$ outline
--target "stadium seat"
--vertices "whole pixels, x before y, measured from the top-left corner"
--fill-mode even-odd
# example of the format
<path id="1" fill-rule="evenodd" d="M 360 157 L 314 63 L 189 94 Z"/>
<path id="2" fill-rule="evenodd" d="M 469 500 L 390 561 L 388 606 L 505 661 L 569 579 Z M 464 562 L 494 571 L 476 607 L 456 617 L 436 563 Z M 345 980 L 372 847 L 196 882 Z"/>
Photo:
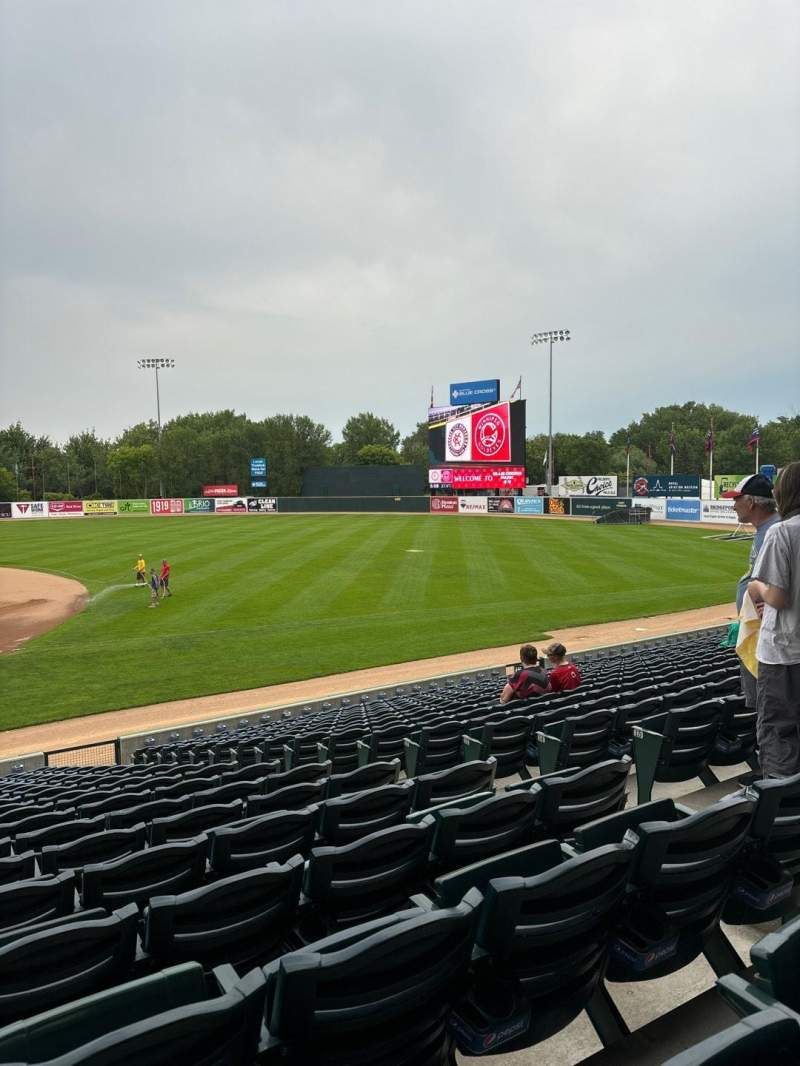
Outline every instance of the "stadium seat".
<path id="1" fill-rule="evenodd" d="M 14 930 L 38 922 L 42 922 L 73 913 L 74 907 L 75 875 L 69 871 L 53 876 L 45 876 L 33 879 L 20 881 L 0 887 L 0 931 Z"/>
<path id="2" fill-rule="evenodd" d="M 233 873 L 264 866 L 271 862 L 283 863 L 291 856 L 297 854 L 307 857 L 311 849 L 315 833 L 316 808 L 301 809 L 294 811 L 281 811 L 247 819 L 235 825 L 214 829 L 209 832 L 210 844 L 210 866 L 216 874 L 225 876 Z"/>
<path id="3" fill-rule="evenodd" d="M 303 856 L 295 855 L 283 865 L 272 863 L 262 868 L 236 873 L 212 884 L 175 895 L 153 896 L 144 911 L 142 941 L 144 950 L 162 966 L 183 961 L 198 961 L 208 968 L 223 962 L 242 967 L 265 963 L 279 951 L 283 940 L 294 921 L 300 894 L 304 865 Z"/>
<path id="4" fill-rule="evenodd" d="M 388 724 L 382 728 L 376 728 L 360 740 L 358 744 L 359 761 L 361 765 L 368 763 L 399 759 L 403 769 L 405 757 L 405 741 L 410 735 L 411 727 L 406 723 Z"/>
<path id="5" fill-rule="evenodd" d="M 754 770 L 757 766 L 757 761 L 754 754 L 756 746 L 756 711 L 746 707 L 744 695 L 737 693 L 724 696 L 723 718 L 709 760 L 710 766 L 727 766 L 747 762 Z"/>
<path id="6" fill-rule="evenodd" d="M 246 814 L 248 818 L 279 811 L 296 811 L 321 802 L 324 798 L 327 779 L 323 778 L 316 781 L 294 784 L 265 795 L 253 796 L 248 798 Z"/>
<path id="7" fill-rule="evenodd" d="M 0 824 L 0 837 L 8 836 L 14 839 L 18 833 L 24 834 L 38 829 L 74 821 L 76 812 L 74 808 L 60 811 L 49 810 L 38 814 L 30 814 L 17 820 L 7 820 Z"/>
<path id="8" fill-rule="evenodd" d="M 317 749 L 318 761 L 323 762 L 330 760 L 332 764 L 332 774 L 345 774 L 359 767 L 359 744 L 366 732 L 365 727 L 357 727 L 332 733 L 318 744 Z"/>
<path id="9" fill-rule="evenodd" d="M 14 855 L 0 859 L 0 885 L 5 885 L 20 880 L 33 878 L 36 874 L 36 855 L 31 849 L 27 851 L 19 851 Z"/>
<path id="10" fill-rule="evenodd" d="M 182 798 L 209 789 L 214 788 L 220 785 L 221 779 L 219 775 L 210 775 L 181 781 L 175 784 L 163 787 L 159 786 L 153 789 L 153 800 L 158 800 Z"/>
<path id="11" fill-rule="evenodd" d="M 105 819 L 102 814 L 91 818 L 82 818 L 18 835 L 15 839 L 15 848 L 19 851 L 33 850 L 39 854 L 43 847 L 65 843 L 93 833 L 102 831 L 105 825 Z"/>
<path id="12" fill-rule="evenodd" d="M 775 1066 L 782 1063 L 790 1064 L 800 1062 L 800 1018 L 793 1018 L 781 1010 L 773 1007 L 756 1012 L 717 1034 L 713 1035 L 665 1061 L 663 1066 Z"/>
<path id="13" fill-rule="evenodd" d="M 333 766 L 329 761 L 321 762 L 306 763 L 283 772 L 268 776 L 265 787 L 265 793 L 270 794 L 287 787 L 303 783 L 317 782 L 321 779 L 329 777 Z"/>
<path id="14" fill-rule="evenodd" d="M 150 823 L 154 818 L 170 816 L 190 810 L 192 806 L 192 799 L 190 795 L 180 798 L 155 800 L 106 814 L 106 829 L 113 829 L 129 828 L 141 822 Z"/>
<path id="15" fill-rule="evenodd" d="M 138 911 L 135 905 L 129 905 L 108 916 L 64 924 L 48 923 L 48 928 L 37 927 L 36 931 L 19 930 L 18 938 L 0 944 L 0 1026 L 120 982 L 131 974 L 136 951 Z"/>
<path id="16" fill-rule="evenodd" d="M 72 869 L 80 875 L 83 867 L 89 864 L 104 862 L 140 851 L 144 848 L 146 833 L 144 823 L 139 823 L 127 829 L 106 830 L 89 834 L 64 844 L 43 846 L 40 858 L 40 865 L 43 873 L 54 874 L 61 870 Z"/>
<path id="17" fill-rule="evenodd" d="M 581 770 L 564 770 L 541 776 L 534 781 L 507 786 L 506 792 L 535 788 L 543 792 L 539 816 L 548 834 L 560 838 L 568 838 L 575 827 L 620 810 L 625 806 L 627 784 L 631 763 L 628 757 L 618 760 L 607 760 Z"/>
<path id="18" fill-rule="evenodd" d="M 264 1006 L 264 975 L 256 968 L 240 979 L 230 966 L 219 967 L 208 979 L 198 963 L 187 963 L 83 998 L 9 1026 L 0 1031 L 0 1062 L 53 1064 L 59 1066 L 173 1066 L 177 1063 L 190 1063 L 194 1066 L 238 1066 L 255 1061 Z"/>
<path id="19" fill-rule="evenodd" d="M 331 929 L 364 921 L 403 909 L 412 893 L 422 886 L 428 865 L 432 826 L 403 824 L 382 830 L 340 847 L 313 847 L 307 867 L 303 890 L 310 903 L 312 922 L 305 922 L 305 927 Z"/>
<path id="20" fill-rule="evenodd" d="M 234 800 L 240 800 L 245 801 L 249 796 L 263 794 L 266 777 L 256 779 L 231 781 L 214 788 L 194 793 L 192 797 L 193 808 L 214 804 L 228 803 Z"/>
<path id="21" fill-rule="evenodd" d="M 235 781 L 256 781 L 279 772 L 280 764 L 277 760 L 269 762 L 254 762 L 243 765 L 238 765 L 236 769 L 222 771 L 221 780 L 223 786 Z"/>
<path id="22" fill-rule="evenodd" d="M 431 824 L 433 828 L 431 855 L 434 871 L 445 871 L 468 865 L 502 852 L 530 843 L 541 837 L 538 824 L 541 805 L 541 789 L 533 789 L 504 793 L 463 808 L 454 800 L 451 805 L 433 809 L 420 824 Z"/>
<path id="23" fill-rule="evenodd" d="M 568 716 L 559 721 L 551 721 L 541 725 L 537 722 L 535 733 L 540 771 L 544 774 L 567 768 L 586 767 L 608 759 L 614 750 L 619 728 L 620 708 L 606 708 L 585 712 L 582 706 L 576 716 Z"/>
<path id="24" fill-rule="evenodd" d="M 235 799 L 226 803 L 209 804 L 205 806 L 197 807 L 185 812 L 163 818 L 156 818 L 148 825 L 148 842 L 151 847 L 175 841 L 190 839 L 214 827 L 232 824 L 242 819 L 244 812 L 244 805 L 241 799 Z"/>
<path id="25" fill-rule="evenodd" d="M 84 867 L 81 889 L 81 902 L 84 907 L 103 906 L 109 909 L 134 901 L 141 906 L 152 896 L 196 887 L 203 881 L 209 840 L 203 835 L 193 840 L 162 845 L 109 862 Z"/>
<path id="26" fill-rule="evenodd" d="M 493 791 L 497 761 L 491 756 L 488 760 L 476 760 L 433 773 L 428 773 L 416 777 L 413 804 L 413 810 L 421 810 L 454 798 L 459 798 L 480 792 Z"/>
<path id="27" fill-rule="evenodd" d="M 654 782 L 686 781 L 696 777 L 707 785 L 717 782 L 717 777 L 708 771 L 708 762 L 713 752 L 724 710 L 724 700 L 712 697 L 694 705 L 665 712 L 642 720 L 632 728 L 637 782 L 637 800 L 639 804 L 650 802 Z"/>
<path id="28" fill-rule="evenodd" d="M 497 763 L 497 777 L 507 777 L 517 773 L 526 778 L 530 776 L 526 766 L 526 758 L 533 719 L 532 715 L 499 713 L 495 707 L 489 720 L 480 725 L 468 724 L 467 732 L 464 738 L 464 759 L 468 761 L 475 760 L 485 760 L 493 756 Z"/>
<path id="29" fill-rule="evenodd" d="M 420 774 L 434 772 L 455 766 L 462 762 L 463 737 L 466 727 L 465 722 L 456 719 L 444 718 L 437 718 L 412 733 L 405 741 L 405 760 L 406 772 L 409 777 L 414 777 Z"/>
<path id="30" fill-rule="evenodd" d="M 415 786 L 410 780 L 370 789 L 322 802 L 319 810 L 318 832 L 325 843 L 335 846 L 346 844 L 384 828 L 401 823 L 410 810 Z"/>
<path id="31" fill-rule="evenodd" d="M 391 784 L 398 783 L 401 767 L 401 761 L 398 757 L 388 761 L 374 761 L 346 773 L 330 775 L 327 782 L 326 796 L 330 798 Z"/>
<path id="32" fill-rule="evenodd" d="M 446 1066 L 453 1061 L 453 1039 L 446 1026 L 450 1008 L 464 988 L 481 894 L 471 891 L 457 906 L 433 912 L 413 909 L 342 931 L 269 963 L 264 972 L 268 989 L 265 1013 L 266 1037 L 259 1061 L 290 1066 L 376 1066 Z"/>

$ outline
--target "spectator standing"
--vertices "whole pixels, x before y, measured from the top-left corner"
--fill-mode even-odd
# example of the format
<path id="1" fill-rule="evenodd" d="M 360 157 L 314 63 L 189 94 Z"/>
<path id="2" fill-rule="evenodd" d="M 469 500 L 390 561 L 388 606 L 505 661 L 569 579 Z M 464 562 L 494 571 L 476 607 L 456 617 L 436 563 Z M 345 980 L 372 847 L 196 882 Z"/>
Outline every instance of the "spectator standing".
<path id="1" fill-rule="evenodd" d="M 526 699 L 531 696 L 543 694 L 547 689 L 547 676 L 544 670 L 539 666 L 537 648 L 527 643 L 520 648 L 520 655 L 521 667 L 505 685 L 500 695 L 500 703 L 506 703 L 514 699 Z"/>
<path id="2" fill-rule="evenodd" d="M 573 663 L 566 660 L 567 652 L 565 646 L 558 642 L 554 642 L 545 651 L 548 661 L 552 664 L 552 668 L 548 673 L 548 690 L 552 692 L 559 692 L 577 689 L 581 683 L 582 677 L 579 668 Z"/>
<path id="3" fill-rule="evenodd" d="M 159 605 L 160 595 L 160 579 L 154 568 L 151 568 L 150 573 L 150 579 L 151 599 L 149 607 L 154 607 Z"/>
<path id="4" fill-rule="evenodd" d="M 749 583 L 752 579 L 754 567 L 769 529 L 780 521 L 771 481 L 760 474 L 755 474 L 742 479 L 735 488 L 722 493 L 722 498 L 734 499 L 734 510 L 740 523 L 754 525 L 755 531 L 748 562 L 748 570 L 738 581 L 736 595 L 736 607 L 738 616 Z M 756 710 L 756 679 L 743 664 L 740 669 L 741 689 L 747 709 Z"/>
<path id="5" fill-rule="evenodd" d="M 800 461 L 794 461 L 781 471 L 774 490 L 781 521 L 769 528 L 747 589 L 756 606 L 764 604 L 756 653 L 758 662 L 757 696 L 757 733 L 760 763 L 765 776 L 783 778 L 800 772 Z"/>
<path id="6" fill-rule="evenodd" d="M 170 575 L 171 569 L 167 560 L 163 558 L 162 562 L 160 576 L 160 586 L 162 591 L 162 595 L 167 596 L 172 596 L 169 586 Z"/>
<path id="7" fill-rule="evenodd" d="M 146 587 L 147 583 L 146 576 L 146 563 L 142 554 L 140 553 L 137 558 L 135 565 L 135 578 L 136 584 Z"/>

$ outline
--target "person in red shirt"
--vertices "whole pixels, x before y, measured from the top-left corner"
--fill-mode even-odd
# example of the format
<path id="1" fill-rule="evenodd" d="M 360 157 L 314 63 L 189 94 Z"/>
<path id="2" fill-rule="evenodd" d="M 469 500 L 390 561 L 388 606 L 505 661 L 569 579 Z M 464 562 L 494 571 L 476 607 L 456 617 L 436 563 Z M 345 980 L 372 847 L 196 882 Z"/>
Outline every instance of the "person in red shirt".
<path id="1" fill-rule="evenodd" d="M 535 646 L 527 644 L 520 648 L 520 668 L 506 684 L 500 695 L 500 702 L 504 704 L 514 699 L 527 699 L 533 696 L 543 694 L 547 689 L 547 676 L 544 670 L 539 667 L 537 650 Z"/>
<path id="2" fill-rule="evenodd" d="M 172 594 L 169 587 L 170 569 L 171 569 L 166 559 L 163 558 L 160 575 L 160 585 L 163 596 L 171 596 Z"/>
<path id="3" fill-rule="evenodd" d="M 567 650 L 563 644 L 555 642 L 546 649 L 547 660 L 552 664 L 552 668 L 548 673 L 548 691 L 555 692 L 574 690 L 581 684 L 582 678 L 578 667 L 573 663 L 566 661 Z"/>

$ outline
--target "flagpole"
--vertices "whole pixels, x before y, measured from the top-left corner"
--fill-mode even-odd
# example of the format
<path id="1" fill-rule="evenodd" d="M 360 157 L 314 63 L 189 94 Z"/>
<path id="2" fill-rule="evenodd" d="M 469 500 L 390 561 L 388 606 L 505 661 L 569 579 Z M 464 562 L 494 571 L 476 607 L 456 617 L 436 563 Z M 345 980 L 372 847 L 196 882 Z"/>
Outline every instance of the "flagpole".
<path id="1" fill-rule="evenodd" d="M 674 421 L 671 426 L 670 443 L 670 476 L 674 476 L 674 446 L 675 442 L 674 433 Z"/>
<path id="2" fill-rule="evenodd" d="M 630 447 L 627 448 L 626 463 L 626 497 L 630 497 Z"/>
<path id="3" fill-rule="evenodd" d="M 713 457 L 715 440 L 714 439 L 714 428 L 713 415 L 711 421 L 711 433 L 709 455 L 709 499 L 713 499 Z"/>
<path id="4" fill-rule="evenodd" d="M 755 473 L 759 473 L 759 450 L 760 438 L 756 438 L 755 455 Z"/>

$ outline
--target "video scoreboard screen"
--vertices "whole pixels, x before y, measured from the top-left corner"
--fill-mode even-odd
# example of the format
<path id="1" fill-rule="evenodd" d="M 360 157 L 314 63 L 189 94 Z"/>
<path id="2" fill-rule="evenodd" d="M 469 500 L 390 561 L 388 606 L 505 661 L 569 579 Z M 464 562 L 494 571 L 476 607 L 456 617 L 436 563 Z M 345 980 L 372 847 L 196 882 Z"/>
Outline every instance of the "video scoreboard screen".
<path id="1" fill-rule="evenodd" d="M 450 411 L 444 419 L 429 426 L 428 439 L 431 467 L 449 464 L 463 467 L 473 464 L 483 466 L 525 466 L 525 400 L 505 402 L 476 409 L 467 408 L 462 412 Z"/>

